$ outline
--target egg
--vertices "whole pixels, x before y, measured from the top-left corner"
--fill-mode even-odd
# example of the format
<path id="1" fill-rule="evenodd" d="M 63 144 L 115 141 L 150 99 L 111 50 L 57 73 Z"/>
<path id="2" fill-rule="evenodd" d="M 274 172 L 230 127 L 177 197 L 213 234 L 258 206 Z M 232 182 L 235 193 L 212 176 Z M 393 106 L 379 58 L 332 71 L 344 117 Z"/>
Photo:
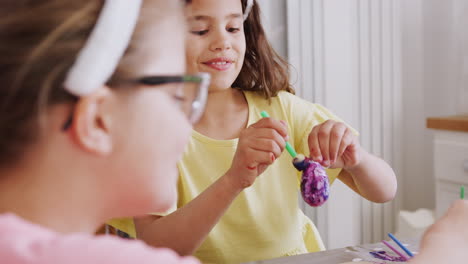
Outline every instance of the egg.
<path id="1" fill-rule="evenodd" d="M 316 207 L 323 205 L 327 200 L 329 196 L 329 183 L 328 176 L 324 167 L 318 163 L 313 161 L 301 154 L 299 154 L 293 159 L 293 164 L 297 170 L 302 171 L 301 184 L 300 183 L 301 193 L 302 197 L 305 202 L 311 206 Z"/>

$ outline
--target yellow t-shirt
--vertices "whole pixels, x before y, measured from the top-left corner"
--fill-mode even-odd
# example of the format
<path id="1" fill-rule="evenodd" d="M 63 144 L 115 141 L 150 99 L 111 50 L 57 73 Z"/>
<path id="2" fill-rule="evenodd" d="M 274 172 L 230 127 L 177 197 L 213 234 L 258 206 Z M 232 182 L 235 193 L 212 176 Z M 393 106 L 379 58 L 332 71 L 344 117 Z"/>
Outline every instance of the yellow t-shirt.
<path id="1" fill-rule="evenodd" d="M 298 194 L 301 174 L 292 166 L 291 158 L 285 151 L 256 181 L 254 185 L 241 192 L 194 255 L 205 263 L 236 263 L 273 258 L 323 250 L 326 249 L 315 226 L 300 210 L 298 202 Z M 238 139 L 228 140 L 215 140 L 194 131 L 183 158 L 178 165 L 180 176 L 178 187 L 177 209 L 188 203 L 202 192 L 226 172 L 230 167 L 237 147 Z M 287 92 L 280 92 L 278 96 L 271 99 L 271 104 L 262 97 L 252 92 L 244 92 L 249 106 L 248 126 L 260 120 L 260 112 L 266 110 L 273 118 L 287 121 L 291 143 L 298 152 L 308 156 L 308 135 L 313 127 L 329 119 L 342 121 L 321 105 L 313 104 Z M 109 223 L 135 237 L 135 230 L 132 222 L 119 220 Z M 326 170 L 331 183 L 337 178 L 340 169 Z"/>

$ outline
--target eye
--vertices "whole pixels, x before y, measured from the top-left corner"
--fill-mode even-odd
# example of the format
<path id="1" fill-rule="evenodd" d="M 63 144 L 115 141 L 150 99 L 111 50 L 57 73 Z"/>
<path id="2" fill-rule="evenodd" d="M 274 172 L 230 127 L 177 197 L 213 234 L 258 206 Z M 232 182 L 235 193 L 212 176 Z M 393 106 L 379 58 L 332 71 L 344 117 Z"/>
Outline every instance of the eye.
<path id="1" fill-rule="evenodd" d="M 191 31 L 191 33 L 197 35 L 202 36 L 206 34 L 207 32 L 208 34 L 208 30 L 202 30 L 200 31 Z"/>
<path id="2" fill-rule="evenodd" d="M 175 100 L 179 103 L 184 102 L 186 99 L 184 92 L 184 86 L 179 84 L 174 90 L 172 95 L 174 99 Z"/>
<path id="3" fill-rule="evenodd" d="M 186 101 L 187 98 L 186 97 L 184 90 L 183 85 L 178 83 L 177 84 L 173 83 L 175 84 L 167 84 L 161 87 L 170 97 L 173 100 L 178 104 L 180 104 Z"/>
<path id="4" fill-rule="evenodd" d="M 187 99 L 183 96 L 177 95 L 175 95 L 174 94 L 173 99 L 179 103 L 181 103 L 185 101 Z"/>
<path id="5" fill-rule="evenodd" d="M 228 28 L 228 32 L 232 33 L 236 33 L 236 32 L 240 31 L 240 28 Z"/>

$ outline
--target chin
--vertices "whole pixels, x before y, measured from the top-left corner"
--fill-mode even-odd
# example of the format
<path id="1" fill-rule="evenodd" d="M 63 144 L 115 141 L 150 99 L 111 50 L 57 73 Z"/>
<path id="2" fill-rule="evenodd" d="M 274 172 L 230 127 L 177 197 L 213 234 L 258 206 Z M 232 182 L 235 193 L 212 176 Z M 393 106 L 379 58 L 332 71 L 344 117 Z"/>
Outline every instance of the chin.
<path id="1" fill-rule="evenodd" d="M 209 89 L 211 91 L 218 91 L 225 90 L 231 87 L 235 80 L 235 78 L 231 79 L 232 78 L 213 78 Z M 227 80 L 228 79 L 230 80 Z"/>
<path id="2" fill-rule="evenodd" d="M 167 168 L 166 173 L 161 175 L 164 175 L 165 179 L 160 179 L 160 181 L 155 183 L 156 187 L 154 190 L 154 197 L 157 197 L 155 202 L 159 208 L 164 212 L 171 208 L 177 202 L 177 198 L 178 194 L 177 193 L 178 171 L 177 166 L 170 167 L 172 168 Z"/>
<path id="3" fill-rule="evenodd" d="M 158 199 L 156 202 L 156 206 L 155 211 L 163 213 L 174 207 L 177 203 L 177 189 L 175 188 L 171 188 L 169 189 L 163 191 L 165 192 L 157 194 Z"/>

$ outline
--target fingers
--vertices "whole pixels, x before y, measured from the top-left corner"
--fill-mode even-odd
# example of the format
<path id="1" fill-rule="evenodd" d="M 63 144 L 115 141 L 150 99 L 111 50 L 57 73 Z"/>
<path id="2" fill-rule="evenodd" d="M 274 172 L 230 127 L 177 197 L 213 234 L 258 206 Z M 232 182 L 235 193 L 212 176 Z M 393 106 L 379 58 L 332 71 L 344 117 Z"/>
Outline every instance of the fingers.
<path id="1" fill-rule="evenodd" d="M 320 163 L 321 161 L 322 163 L 323 159 L 322 153 L 320 147 L 318 134 L 319 126 L 315 126 L 312 130 L 310 134 L 309 133 L 308 141 L 310 153 L 311 158 L 315 161 Z"/>
<path id="2" fill-rule="evenodd" d="M 251 125 L 250 127 L 259 129 L 260 128 L 264 128 L 273 129 L 277 131 L 282 137 L 287 139 L 288 135 L 287 125 L 286 122 L 277 120 L 270 118 L 263 118 L 256 123 Z"/>
<path id="3" fill-rule="evenodd" d="M 251 170 L 257 169 L 258 165 L 271 165 L 281 155 L 285 148 L 287 135 L 288 135 L 286 122 L 280 121 L 269 118 L 263 118 L 262 120 L 252 125 L 247 129 L 242 132 L 239 141 L 239 146 L 242 159 L 247 164 L 247 168 Z"/>
<path id="4" fill-rule="evenodd" d="M 267 128 L 258 128 L 260 129 L 255 129 L 255 131 L 253 133 L 255 138 L 259 138 L 272 140 L 276 142 L 281 149 L 284 149 L 286 143 L 286 139 L 281 135 L 276 130 Z"/>
<path id="5" fill-rule="evenodd" d="M 281 147 L 278 143 L 273 140 L 269 139 L 260 138 L 253 140 L 252 150 L 253 149 L 259 151 L 268 152 L 273 154 L 274 159 L 275 159 L 279 158 L 282 153 L 285 147 Z"/>
<path id="6" fill-rule="evenodd" d="M 255 170 L 260 165 L 269 165 L 273 164 L 276 158 L 272 152 L 264 151 L 253 149 L 248 149 L 246 155 L 246 160 L 248 160 L 247 168 L 251 170 Z"/>
<path id="7" fill-rule="evenodd" d="M 309 144 L 309 148 L 314 151 L 313 157 L 320 158 L 314 161 L 321 161 L 322 165 L 326 166 L 330 166 L 330 134 L 335 122 L 330 120 L 329 120 L 319 125 L 314 127 L 309 138 L 310 139 L 312 137 L 311 143 Z M 319 152 L 321 156 L 317 156 Z M 311 148 L 311 144 L 313 144 Z"/>
<path id="8" fill-rule="evenodd" d="M 349 146 L 355 143 L 356 138 L 352 131 L 348 128 L 346 128 L 346 130 L 342 138 L 338 153 L 338 157 L 341 157 L 344 153 L 348 146 Z"/>
<path id="9" fill-rule="evenodd" d="M 347 127 L 342 123 L 335 123 L 332 128 L 330 132 L 329 150 L 330 164 L 330 165 L 336 162 L 340 149 L 342 146 L 344 142 L 343 143 L 344 136 L 347 130 Z M 346 148 L 346 145 L 342 147 Z"/>
<path id="10" fill-rule="evenodd" d="M 348 146 L 354 144 L 355 137 L 351 130 L 344 123 L 328 120 L 327 121 L 314 127 L 309 135 L 308 142 L 309 143 L 310 155 L 314 161 L 319 162 L 326 167 L 330 166 L 338 160 L 344 153 Z"/>
<path id="11" fill-rule="evenodd" d="M 274 159 L 278 158 L 285 149 L 287 133 L 287 127 L 284 121 L 279 121 L 269 118 L 264 118 L 251 126 L 246 133 L 246 137 L 250 137 L 250 141 L 249 144 L 251 148 L 260 151 L 268 152 L 273 153 Z"/>

